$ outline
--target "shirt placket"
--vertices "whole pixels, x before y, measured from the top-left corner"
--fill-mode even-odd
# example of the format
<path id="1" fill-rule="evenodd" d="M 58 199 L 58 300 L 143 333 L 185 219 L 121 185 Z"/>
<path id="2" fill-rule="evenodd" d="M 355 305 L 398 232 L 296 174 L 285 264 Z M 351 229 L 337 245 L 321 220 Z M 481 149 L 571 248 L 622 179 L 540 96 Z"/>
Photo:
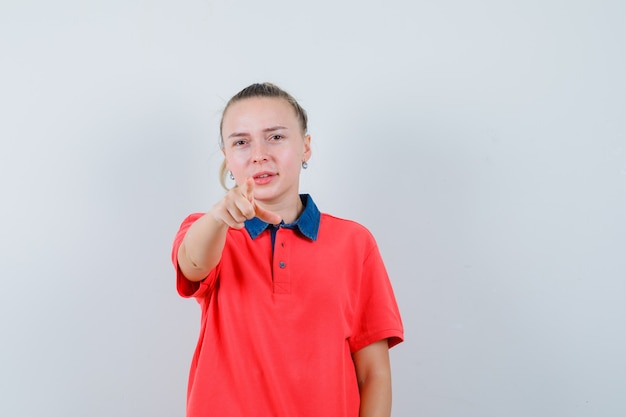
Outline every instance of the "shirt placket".
<path id="1" fill-rule="evenodd" d="M 287 294 L 291 293 L 291 269 L 288 243 L 286 242 L 285 235 L 292 232 L 281 227 L 276 232 L 276 239 L 274 247 L 273 266 L 273 290 L 275 294 Z"/>

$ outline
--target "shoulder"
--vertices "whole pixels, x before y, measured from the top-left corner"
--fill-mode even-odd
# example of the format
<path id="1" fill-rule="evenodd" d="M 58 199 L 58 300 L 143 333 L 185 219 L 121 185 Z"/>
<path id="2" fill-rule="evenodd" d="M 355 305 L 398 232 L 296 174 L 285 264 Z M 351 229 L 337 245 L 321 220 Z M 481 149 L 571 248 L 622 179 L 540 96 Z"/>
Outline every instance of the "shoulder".
<path id="1" fill-rule="evenodd" d="M 191 226 L 194 223 L 203 216 L 203 213 L 193 213 L 184 218 L 184 219 L 181 223 L 175 238 L 175 247 L 177 247 L 181 244 L 184 237 L 187 231 Z"/>
<path id="2" fill-rule="evenodd" d="M 185 217 L 180 225 L 176 236 L 176 240 L 179 240 L 178 245 L 181 242 L 189 228 L 197 221 L 207 213 L 197 212 L 199 213 L 192 213 Z M 239 229 L 229 228 L 227 232 L 229 239 L 242 239 L 249 238 L 249 235 L 245 228 Z"/>
<path id="3" fill-rule="evenodd" d="M 330 234 L 335 236 L 339 235 L 348 237 L 370 243 L 375 243 L 374 237 L 367 227 L 353 220 L 342 218 L 325 213 L 322 213 L 320 223 L 320 232 L 326 234 Z"/>
<path id="4" fill-rule="evenodd" d="M 353 220 L 343 218 L 339 217 L 326 213 L 321 213 L 321 222 L 329 225 L 333 227 L 341 228 L 347 230 L 353 230 L 356 232 L 371 234 L 367 228 L 363 225 Z"/>
<path id="5" fill-rule="evenodd" d="M 186 228 L 187 228 L 192 224 L 202 217 L 205 213 L 197 212 L 199 213 L 192 213 L 185 217 L 182 222 L 180 226 L 181 229 Z"/>

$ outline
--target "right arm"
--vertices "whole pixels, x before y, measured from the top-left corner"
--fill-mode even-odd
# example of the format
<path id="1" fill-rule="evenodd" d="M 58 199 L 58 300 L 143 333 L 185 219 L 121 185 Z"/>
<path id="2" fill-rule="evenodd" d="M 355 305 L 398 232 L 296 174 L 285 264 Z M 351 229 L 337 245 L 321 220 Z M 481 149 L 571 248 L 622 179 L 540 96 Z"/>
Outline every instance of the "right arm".
<path id="1" fill-rule="evenodd" d="M 191 281 L 200 281 L 204 279 L 220 260 L 222 251 L 224 247 L 228 225 L 216 219 L 209 211 L 190 226 L 179 248 L 177 258 L 179 267 L 184 276 Z"/>
<path id="2" fill-rule="evenodd" d="M 229 227 L 240 229 L 244 227 L 244 221 L 257 216 L 263 220 L 275 224 L 280 223 L 280 216 L 262 209 L 255 203 L 253 195 L 253 180 L 249 177 L 243 187 L 236 187 L 228 192 L 225 197 L 214 206 L 203 216 L 190 226 L 179 248 L 177 258 L 180 269 L 187 279 L 195 282 L 203 280 L 219 262 L 226 240 L 227 231 Z"/>

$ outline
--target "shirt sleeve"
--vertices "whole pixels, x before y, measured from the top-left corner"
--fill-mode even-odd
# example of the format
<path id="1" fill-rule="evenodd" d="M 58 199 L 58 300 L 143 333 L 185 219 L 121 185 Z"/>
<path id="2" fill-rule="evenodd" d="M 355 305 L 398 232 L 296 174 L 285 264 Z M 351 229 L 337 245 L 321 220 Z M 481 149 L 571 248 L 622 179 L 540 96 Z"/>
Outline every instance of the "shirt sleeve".
<path id="1" fill-rule="evenodd" d="M 352 334 L 349 341 L 351 351 L 355 352 L 375 342 L 386 339 L 390 348 L 398 344 L 404 340 L 403 324 L 390 280 L 377 245 L 371 236 L 373 246 L 364 258 L 356 311 Z"/>
<path id="2" fill-rule="evenodd" d="M 179 267 L 178 260 L 178 251 L 188 230 L 193 223 L 203 216 L 203 213 L 194 213 L 185 218 L 180 227 L 175 237 L 172 250 L 172 260 L 176 273 L 176 287 L 180 296 L 187 298 L 193 297 L 198 298 L 206 297 L 212 290 L 217 267 L 210 272 L 209 276 L 202 281 L 198 282 L 191 281 L 186 278 Z"/>

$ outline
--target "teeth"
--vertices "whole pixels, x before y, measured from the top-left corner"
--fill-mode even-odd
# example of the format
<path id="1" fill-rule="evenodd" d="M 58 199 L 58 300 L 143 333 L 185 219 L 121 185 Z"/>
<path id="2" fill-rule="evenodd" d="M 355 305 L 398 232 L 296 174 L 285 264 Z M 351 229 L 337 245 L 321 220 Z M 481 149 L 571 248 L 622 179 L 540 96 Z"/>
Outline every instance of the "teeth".
<path id="1" fill-rule="evenodd" d="M 264 174 L 262 175 L 261 175 L 257 178 L 265 178 L 269 176 L 268 174 Z"/>

